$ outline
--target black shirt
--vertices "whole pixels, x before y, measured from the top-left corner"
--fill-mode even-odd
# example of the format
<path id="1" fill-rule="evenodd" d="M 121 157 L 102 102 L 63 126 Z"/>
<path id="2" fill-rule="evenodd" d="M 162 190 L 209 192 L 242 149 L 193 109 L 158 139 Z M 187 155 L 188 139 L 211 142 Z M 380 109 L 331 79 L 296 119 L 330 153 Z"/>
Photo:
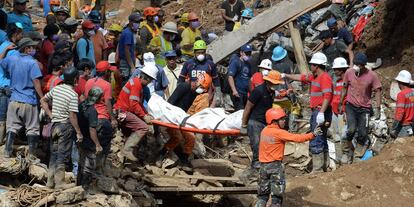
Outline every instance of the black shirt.
<path id="1" fill-rule="evenodd" d="M 261 122 L 261 123 L 266 124 L 265 115 L 266 111 L 272 107 L 273 101 L 273 96 L 269 91 L 267 88 L 265 83 L 256 87 L 252 92 L 249 97 L 249 101 L 254 104 L 254 107 L 253 107 L 251 112 L 249 118 L 250 119 Z"/>
<path id="2" fill-rule="evenodd" d="M 334 44 L 327 46 L 325 46 L 322 50 L 323 53 L 327 56 L 328 62 L 329 65 L 332 66 L 334 59 L 339 57 L 343 57 L 348 60 L 348 56 L 346 55 L 347 45 L 341 40 L 335 40 Z"/>
<path id="3" fill-rule="evenodd" d="M 240 0 L 236 0 L 236 1 L 233 6 L 227 0 L 222 3 L 221 8 L 225 10 L 225 15 L 231 18 L 232 18 L 236 15 L 238 16 L 238 20 L 240 20 L 240 19 L 242 12 L 245 8 L 244 3 Z M 225 20 L 225 27 L 226 31 L 233 31 L 234 23 L 233 21 L 229 21 Z"/>
<path id="4" fill-rule="evenodd" d="M 168 104 L 169 103 L 182 109 L 187 112 L 189 108 L 190 108 L 198 94 L 191 90 L 191 84 L 188 82 L 183 82 L 179 83 L 174 91 L 168 100 Z"/>
<path id="5" fill-rule="evenodd" d="M 78 121 L 80 129 L 84 138 L 82 143 L 82 147 L 88 150 L 95 151 L 96 147 L 95 144 L 90 137 L 89 128 L 94 128 L 96 129 L 98 125 L 98 115 L 96 110 L 94 106 L 89 106 L 84 103 L 86 102 L 84 102 L 79 105 Z"/>
<path id="6" fill-rule="evenodd" d="M 290 60 L 288 56 L 287 56 L 281 60 L 276 62 L 274 61 L 272 61 L 272 69 L 279 71 L 281 73 L 289 74 L 293 73 L 293 69 L 294 65 L 292 61 Z"/>

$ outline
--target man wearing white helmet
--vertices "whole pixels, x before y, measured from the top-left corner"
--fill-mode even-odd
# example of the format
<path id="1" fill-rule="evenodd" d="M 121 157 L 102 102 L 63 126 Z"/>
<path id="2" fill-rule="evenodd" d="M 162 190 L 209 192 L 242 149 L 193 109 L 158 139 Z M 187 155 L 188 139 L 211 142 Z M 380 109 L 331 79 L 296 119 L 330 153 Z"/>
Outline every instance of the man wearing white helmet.
<path id="1" fill-rule="evenodd" d="M 413 135 L 413 130 L 412 125 L 413 127 L 414 111 L 414 90 L 409 86 L 413 83 L 411 73 L 406 70 L 402 70 L 395 79 L 398 83 L 399 87 L 401 90 L 397 96 L 395 113 L 394 120 L 393 124 L 391 129 L 390 136 L 394 138 L 399 137 L 405 137 Z"/>
<path id="2" fill-rule="evenodd" d="M 259 85 L 264 83 L 263 77 L 268 75 L 269 71 L 273 70 L 272 69 L 272 61 L 268 59 L 263 59 L 265 60 L 262 60 L 259 66 L 258 65 L 259 71 L 253 74 L 250 80 L 250 86 L 249 91 L 252 92 L 254 88 L 255 88 Z"/>
<path id="3" fill-rule="evenodd" d="M 345 72 L 349 67 L 349 66 L 345 58 L 340 57 L 333 60 L 332 68 L 334 72 L 336 79 L 333 83 L 334 90 L 331 104 L 333 113 L 332 118 L 332 123 L 329 129 L 330 132 L 334 141 L 337 142 L 342 141 L 342 146 L 349 145 L 348 141 L 346 139 L 346 126 L 344 120 L 345 118 L 342 110 L 346 109 L 345 108 L 345 101 L 340 102 L 342 87 L 343 89 L 343 79 Z M 349 156 L 343 156 L 345 158 Z M 348 151 L 344 153 L 349 153 Z M 343 161 L 346 162 L 348 161 Z"/>
<path id="4" fill-rule="evenodd" d="M 332 110 L 330 105 L 332 97 L 332 80 L 329 74 L 325 70 L 326 66 L 328 65 L 327 58 L 323 53 L 317 52 L 312 57 L 310 61 L 311 69 L 312 74 L 283 74 L 281 76 L 291 80 L 300 81 L 311 85 L 310 90 L 310 107 L 312 110 L 311 121 L 311 130 L 314 130 L 316 127 L 321 126 L 323 131 L 323 135 L 315 137 L 310 143 L 309 145 L 312 156 L 313 167 L 312 172 L 326 171 L 329 157 L 328 156 L 328 147 L 326 135 L 332 118 Z"/>
<path id="5" fill-rule="evenodd" d="M 134 161 L 138 160 L 133 153 L 133 147 L 137 146 L 147 132 L 153 133 L 153 129 L 151 121 L 153 117 L 147 113 L 143 105 L 143 88 L 156 79 L 158 70 L 156 66 L 151 64 L 147 64 L 141 69 L 139 77 L 130 78 L 129 80 L 122 89 L 116 102 L 114 108 L 118 114 L 118 120 L 123 134 L 127 139 L 123 151 L 124 156 L 128 159 Z"/>

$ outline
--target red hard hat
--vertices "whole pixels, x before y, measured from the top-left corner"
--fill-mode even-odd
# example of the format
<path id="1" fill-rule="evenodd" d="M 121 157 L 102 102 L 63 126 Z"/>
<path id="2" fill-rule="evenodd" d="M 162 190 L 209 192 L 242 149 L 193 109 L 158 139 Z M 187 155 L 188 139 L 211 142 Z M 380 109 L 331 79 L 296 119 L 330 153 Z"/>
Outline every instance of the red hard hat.
<path id="1" fill-rule="evenodd" d="M 286 117 L 286 114 L 282 108 L 272 108 L 268 110 L 267 111 L 265 115 L 267 125 L 268 124 L 272 124 L 270 123 L 274 120 L 278 120 L 282 118 Z"/>
<path id="2" fill-rule="evenodd" d="M 153 16 L 157 15 L 157 12 L 155 8 L 153 7 L 146 7 L 144 10 L 144 17 L 151 16 Z"/>

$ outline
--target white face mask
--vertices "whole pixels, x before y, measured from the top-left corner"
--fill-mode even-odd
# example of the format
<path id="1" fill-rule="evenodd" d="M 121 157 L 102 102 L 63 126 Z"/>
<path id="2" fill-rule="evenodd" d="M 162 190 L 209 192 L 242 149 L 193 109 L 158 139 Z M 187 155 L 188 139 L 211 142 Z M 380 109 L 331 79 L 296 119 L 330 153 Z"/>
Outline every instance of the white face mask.
<path id="1" fill-rule="evenodd" d="M 86 33 L 90 36 L 94 36 L 95 35 L 95 31 L 93 30 L 91 30 Z"/>
<path id="2" fill-rule="evenodd" d="M 360 71 L 360 67 L 356 65 L 354 65 L 353 68 L 358 74 Z"/>
<path id="3" fill-rule="evenodd" d="M 204 61 L 205 57 L 203 54 L 199 54 L 198 56 L 197 54 L 197 60 L 201 62 Z"/>
<path id="4" fill-rule="evenodd" d="M 267 76 L 269 72 L 268 70 L 262 70 L 262 72 L 261 72 L 263 76 Z"/>
<path id="5" fill-rule="evenodd" d="M 204 92 L 204 89 L 200 87 L 199 87 L 194 91 L 198 94 L 200 94 Z"/>

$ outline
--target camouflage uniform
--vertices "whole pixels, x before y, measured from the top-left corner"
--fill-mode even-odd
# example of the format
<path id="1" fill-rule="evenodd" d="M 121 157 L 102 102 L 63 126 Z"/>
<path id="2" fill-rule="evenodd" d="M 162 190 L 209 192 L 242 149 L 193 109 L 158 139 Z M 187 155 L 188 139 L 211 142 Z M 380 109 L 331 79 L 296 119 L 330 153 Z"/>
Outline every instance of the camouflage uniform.
<path id="1" fill-rule="evenodd" d="M 260 172 L 258 194 L 258 198 L 259 200 L 256 206 L 259 207 L 265 207 L 270 195 L 272 198 L 272 206 L 281 206 L 283 199 L 283 194 L 285 190 L 286 182 L 285 183 L 284 167 L 281 161 L 274 161 L 269 163 L 261 163 Z"/>

